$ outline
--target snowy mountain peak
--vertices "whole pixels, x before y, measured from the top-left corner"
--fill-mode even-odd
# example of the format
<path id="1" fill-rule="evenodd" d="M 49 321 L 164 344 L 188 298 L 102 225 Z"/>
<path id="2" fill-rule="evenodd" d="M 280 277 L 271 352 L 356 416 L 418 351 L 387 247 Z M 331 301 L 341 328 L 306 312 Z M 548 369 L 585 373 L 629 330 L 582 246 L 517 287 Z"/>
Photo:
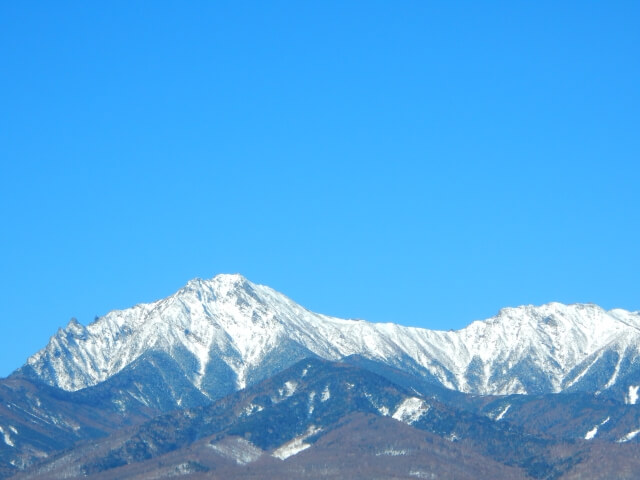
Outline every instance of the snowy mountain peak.
<path id="1" fill-rule="evenodd" d="M 507 319 L 511 321 L 533 321 L 535 322 L 544 321 L 550 318 L 564 318 L 570 321 L 575 321 L 582 323 L 607 312 L 597 305 L 586 303 L 564 304 L 557 302 L 551 302 L 538 306 L 530 305 L 526 305 L 515 307 L 506 307 L 501 309 L 495 319 Z"/>
<path id="2" fill-rule="evenodd" d="M 78 322 L 76 318 L 72 318 L 67 325 L 62 331 L 67 335 L 77 336 L 78 337 L 82 336 L 86 334 L 86 329 L 83 325 Z"/>
<path id="3" fill-rule="evenodd" d="M 186 290 L 216 289 L 231 290 L 244 287 L 246 285 L 251 283 L 243 276 L 239 274 L 219 274 L 210 279 L 195 278 L 188 281 L 181 291 Z"/>
<path id="4" fill-rule="evenodd" d="M 464 329 L 447 332 L 334 318 L 310 312 L 283 295 L 268 287 L 252 283 L 241 275 L 233 274 L 192 280 L 174 294 L 164 299 L 107 314 L 85 327 L 74 320 L 56 334 L 45 348 L 31 357 L 21 372 L 67 390 L 76 390 L 99 383 L 141 362 L 157 366 L 157 355 L 162 355 L 180 378 L 210 398 L 218 397 L 265 378 L 303 358 L 315 356 L 330 360 L 357 355 L 424 376 L 446 387 L 466 392 L 489 394 L 555 392 L 574 389 L 595 391 L 611 387 L 639 367 L 640 314 L 619 309 L 608 312 L 593 304 L 565 305 L 558 303 L 502 309 L 494 318 L 474 322 Z"/>

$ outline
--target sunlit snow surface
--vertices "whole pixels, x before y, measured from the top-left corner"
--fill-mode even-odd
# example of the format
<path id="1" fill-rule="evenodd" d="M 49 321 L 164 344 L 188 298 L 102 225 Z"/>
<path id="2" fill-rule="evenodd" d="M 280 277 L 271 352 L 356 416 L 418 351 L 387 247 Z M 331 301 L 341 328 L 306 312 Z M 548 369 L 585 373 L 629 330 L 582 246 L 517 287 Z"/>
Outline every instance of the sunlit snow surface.
<path id="1" fill-rule="evenodd" d="M 272 452 L 272 456 L 284 460 L 305 450 L 311 446 L 310 444 L 303 442 L 309 437 L 321 431 L 319 427 L 310 426 L 306 433 L 293 439 Z"/>
<path id="2" fill-rule="evenodd" d="M 321 402 L 325 402 L 329 400 L 331 396 L 330 390 L 328 384 L 324 389 L 321 396 Z"/>
<path id="3" fill-rule="evenodd" d="M 262 456 L 263 452 L 262 450 L 243 438 L 237 437 L 233 437 L 214 444 L 210 444 L 209 447 L 216 451 L 219 454 L 224 457 L 234 461 L 240 465 L 244 465 L 253 462 Z"/>
<path id="4" fill-rule="evenodd" d="M 599 427 L 600 427 L 607 423 L 610 419 L 610 417 L 607 417 L 607 418 L 600 423 L 600 424 L 595 426 L 590 430 L 586 433 L 584 439 L 587 440 L 592 440 L 597 434 Z"/>
<path id="5" fill-rule="evenodd" d="M 625 435 L 616 442 L 620 443 L 624 443 L 633 440 L 639 433 L 640 435 L 640 429 L 638 429 L 632 431 Z"/>
<path id="6" fill-rule="evenodd" d="M 242 413 L 242 415 L 247 417 L 253 415 L 254 413 L 262 411 L 264 407 L 260 405 L 256 405 L 251 403 L 245 409 Z"/>
<path id="7" fill-rule="evenodd" d="M 400 405 L 396 409 L 392 416 L 395 419 L 408 424 L 412 424 L 419 420 L 429 409 L 429 406 L 421 399 L 414 397 L 409 397 L 402 401 Z"/>
<path id="8" fill-rule="evenodd" d="M 390 412 L 388 407 L 384 405 L 381 404 L 374 396 L 369 393 L 365 393 L 365 396 L 369 401 L 378 411 L 381 415 L 385 416 L 389 416 Z"/>
<path id="9" fill-rule="evenodd" d="M 9 432 L 10 429 L 13 433 L 17 433 L 16 429 L 12 427 L 10 427 L 6 429 L 0 426 L 0 433 L 3 437 L 4 443 L 9 446 L 11 447 L 15 447 L 15 444 Z"/>
<path id="10" fill-rule="evenodd" d="M 593 439 L 596 435 L 598 430 L 598 426 L 595 426 L 594 428 L 590 430 L 586 433 L 584 438 L 587 440 L 589 440 Z"/>
<path id="11" fill-rule="evenodd" d="M 404 456 L 408 454 L 408 451 L 404 449 L 400 450 L 390 448 L 383 451 L 378 452 L 377 451 L 376 456 Z"/>
<path id="12" fill-rule="evenodd" d="M 72 391 L 99 383 L 122 370 L 147 351 L 165 352 L 176 360 L 189 380 L 205 394 L 210 394 L 203 385 L 216 385 L 215 381 L 204 382 L 212 359 L 227 365 L 235 375 L 236 388 L 244 388 L 269 355 L 278 354 L 285 364 L 291 353 L 282 345 L 296 345 L 322 358 L 333 360 L 356 354 L 402 368 L 407 360 L 431 372 L 444 386 L 465 392 L 485 394 L 531 393 L 521 365 L 544 372 L 546 383 L 540 389 L 557 393 L 584 380 L 606 349 L 618 352 L 617 367 L 602 384 L 602 389 L 614 384 L 625 356 L 637 356 L 640 343 L 640 313 L 621 310 L 605 311 L 596 305 L 584 304 L 565 305 L 557 303 L 502 309 L 497 316 L 485 321 L 477 321 L 458 331 L 438 331 L 358 320 L 344 320 L 310 312 L 269 287 L 253 284 L 239 275 L 220 275 L 210 280 L 193 280 L 175 294 L 159 301 L 109 313 L 86 327 L 74 321 L 59 331 L 45 348 L 29 358 L 28 363 L 44 382 Z M 638 387 L 628 398 L 637 401 Z M 321 402 L 329 398 L 329 391 L 321 393 Z"/>
<path id="13" fill-rule="evenodd" d="M 504 409 L 499 412 L 495 418 L 495 421 L 500 421 L 506 414 L 509 410 L 511 406 L 509 403 Z"/>

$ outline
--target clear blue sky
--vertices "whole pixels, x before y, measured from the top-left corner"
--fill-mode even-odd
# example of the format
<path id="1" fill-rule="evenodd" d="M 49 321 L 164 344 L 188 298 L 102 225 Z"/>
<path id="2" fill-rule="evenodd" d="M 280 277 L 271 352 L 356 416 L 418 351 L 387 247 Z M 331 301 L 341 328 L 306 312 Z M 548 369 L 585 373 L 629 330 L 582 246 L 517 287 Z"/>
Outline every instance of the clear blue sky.
<path id="1" fill-rule="evenodd" d="M 168 296 L 193 277 L 237 272 L 277 289 L 312 310 L 328 314 L 443 329 L 463 327 L 471 321 L 491 316 L 504 306 L 553 301 L 598 303 L 606 308 L 640 309 L 640 200 L 640 2 L 184 2 L 125 2 L 3 2 L 0 6 L 0 196 L 2 234 L 0 238 L 0 376 L 18 367 L 74 315 L 85 325 L 99 314 Z"/>

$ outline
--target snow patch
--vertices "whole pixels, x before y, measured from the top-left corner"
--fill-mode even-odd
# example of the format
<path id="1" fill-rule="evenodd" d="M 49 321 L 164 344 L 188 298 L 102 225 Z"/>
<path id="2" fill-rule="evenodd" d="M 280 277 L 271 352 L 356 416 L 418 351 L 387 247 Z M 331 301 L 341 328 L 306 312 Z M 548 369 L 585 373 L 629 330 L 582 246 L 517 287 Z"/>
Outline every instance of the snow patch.
<path id="1" fill-rule="evenodd" d="M 290 457 L 295 455 L 311 447 L 311 445 L 303 441 L 309 437 L 321 431 L 321 428 L 310 426 L 306 433 L 295 438 L 273 451 L 272 456 L 281 460 L 285 460 Z"/>
<path id="2" fill-rule="evenodd" d="M 287 398 L 293 395 L 295 392 L 297 388 L 297 382 L 289 381 L 287 381 L 284 386 L 284 394 Z"/>
<path id="3" fill-rule="evenodd" d="M 278 389 L 278 397 L 272 397 L 272 401 L 275 403 L 278 403 L 283 400 L 292 396 L 295 392 L 298 386 L 297 382 L 293 381 L 286 381 L 283 387 Z"/>
<path id="4" fill-rule="evenodd" d="M 433 479 L 437 478 L 434 473 L 421 471 L 419 470 L 411 470 L 409 473 L 410 476 L 423 479 Z"/>
<path id="5" fill-rule="evenodd" d="M 604 389 L 607 389 L 614 385 L 617 380 L 620 371 L 620 367 L 622 362 L 622 358 L 619 358 L 615 366 L 614 371 L 611 377 L 607 383 L 605 384 Z"/>
<path id="6" fill-rule="evenodd" d="M 173 473 L 170 473 L 169 476 L 182 476 L 194 473 L 194 467 L 191 463 L 187 462 L 183 462 L 183 463 L 176 465 L 174 469 Z M 158 477 L 154 477 L 152 478 L 156 478 Z"/>
<path id="7" fill-rule="evenodd" d="M 258 405 L 251 403 L 244 409 L 241 415 L 242 416 L 246 416 L 246 417 L 250 416 L 255 413 L 258 412 L 262 411 L 264 408 L 260 405 Z"/>
<path id="8" fill-rule="evenodd" d="M 584 438 L 585 440 L 589 440 L 593 439 L 596 435 L 598 430 L 598 426 L 595 426 L 585 434 Z"/>
<path id="9" fill-rule="evenodd" d="M 281 460 L 285 460 L 290 457 L 295 455 L 311 447 L 311 445 L 303 442 L 303 440 L 298 439 L 294 439 L 293 441 L 282 446 L 273 452 L 272 456 Z"/>
<path id="10" fill-rule="evenodd" d="M 636 404 L 639 397 L 638 392 L 640 386 L 636 385 L 630 385 L 628 390 L 628 394 L 625 398 L 625 403 L 627 404 L 634 405 Z"/>
<path id="11" fill-rule="evenodd" d="M 629 441 L 636 437 L 640 433 L 640 429 L 638 429 L 628 433 L 619 439 L 618 438 L 617 443 L 624 443 Z"/>
<path id="12" fill-rule="evenodd" d="M 200 390 L 202 390 L 202 383 L 205 376 L 208 363 L 210 359 L 210 355 L 208 346 L 198 341 L 189 341 L 185 339 L 185 343 L 191 352 L 198 361 L 199 368 L 197 376 L 195 379 L 194 385 Z"/>
<path id="13" fill-rule="evenodd" d="M 416 397 L 410 397 L 403 400 L 391 417 L 395 419 L 411 425 L 420 419 L 430 408 L 423 400 Z"/>
<path id="14" fill-rule="evenodd" d="M 131 391 L 129 391 L 128 394 L 137 401 L 142 404 L 148 407 L 149 407 L 149 403 L 147 399 L 143 396 L 141 395 L 137 395 Z"/>
<path id="15" fill-rule="evenodd" d="M 331 396 L 328 384 L 323 391 L 321 397 L 321 402 L 325 402 L 330 399 Z"/>
<path id="16" fill-rule="evenodd" d="M 389 416 L 390 413 L 389 408 L 384 405 L 379 405 L 379 404 L 370 393 L 366 392 L 365 396 L 369 401 L 378 411 L 381 415 L 385 416 Z"/>
<path id="17" fill-rule="evenodd" d="M 261 457 L 263 453 L 261 449 L 245 439 L 240 437 L 235 437 L 213 444 L 209 444 L 209 447 L 225 458 L 235 461 L 239 465 L 245 465 L 254 461 Z"/>
<path id="18" fill-rule="evenodd" d="M 511 406 L 511 404 L 508 404 L 495 418 L 494 420 L 496 421 L 500 421 L 505 415 L 509 410 Z"/>
<path id="19" fill-rule="evenodd" d="M 584 368 L 577 376 L 568 383 L 566 384 L 565 388 L 571 387 L 572 386 L 585 376 L 589 371 L 601 357 L 602 353 L 601 354 L 596 356 L 589 365 Z"/>
<path id="20" fill-rule="evenodd" d="M 403 456 L 408 454 L 408 451 L 404 449 L 400 450 L 398 450 L 390 448 L 380 452 L 376 452 L 376 456 Z"/>
<path id="21" fill-rule="evenodd" d="M 587 440 L 592 440 L 597 434 L 599 427 L 600 427 L 607 423 L 610 419 L 610 417 L 607 417 L 607 418 L 600 423 L 600 424 L 595 426 L 590 430 L 586 433 L 584 439 Z"/>
<path id="22" fill-rule="evenodd" d="M 126 406 L 122 400 L 120 399 L 114 399 L 112 403 L 117 406 L 117 407 L 120 412 L 124 412 L 126 410 Z"/>
<path id="23" fill-rule="evenodd" d="M 313 391 L 309 394 L 309 400 L 308 405 L 309 403 L 308 414 L 311 415 L 312 415 L 315 408 L 314 402 L 315 400 L 316 393 L 317 392 Z"/>
<path id="24" fill-rule="evenodd" d="M 2 433 L 5 444 L 11 447 L 15 447 L 15 445 L 8 432 L 5 430 L 0 425 L 0 433 L 1 435 Z"/>

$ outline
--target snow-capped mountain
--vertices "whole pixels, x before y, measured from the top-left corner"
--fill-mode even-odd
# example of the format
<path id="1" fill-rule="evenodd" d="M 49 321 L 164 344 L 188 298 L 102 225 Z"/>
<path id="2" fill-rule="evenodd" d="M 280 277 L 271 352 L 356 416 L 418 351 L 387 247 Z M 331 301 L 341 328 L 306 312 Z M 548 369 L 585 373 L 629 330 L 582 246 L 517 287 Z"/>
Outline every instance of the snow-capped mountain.
<path id="1" fill-rule="evenodd" d="M 144 362 L 157 366 L 159 355 L 192 386 L 208 398 L 218 398 L 268 377 L 304 358 L 314 356 L 334 361 L 352 355 L 359 355 L 427 378 L 450 389 L 481 394 L 540 393 L 580 390 L 595 392 L 614 389 L 635 403 L 640 382 L 640 313 L 618 309 L 606 311 L 593 304 L 564 305 L 559 303 L 503 309 L 494 317 L 484 321 L 477 321 L 458 331 L 439 331 L 355 320 L 344 320 L 311 312 L 269 287 L 254 284 L 239 275 L 219 275 L 210 280 L 195 279 L 166 299 L 107 314 L 86 327 L 73 320 L 56 333 L 45 348 L 32 356 L 18 372 L 69 391 L 74 391 L 101 383 L 126 369 Z M 175 401 L 181 406 L 180 393 L 176 390 Z"/>

